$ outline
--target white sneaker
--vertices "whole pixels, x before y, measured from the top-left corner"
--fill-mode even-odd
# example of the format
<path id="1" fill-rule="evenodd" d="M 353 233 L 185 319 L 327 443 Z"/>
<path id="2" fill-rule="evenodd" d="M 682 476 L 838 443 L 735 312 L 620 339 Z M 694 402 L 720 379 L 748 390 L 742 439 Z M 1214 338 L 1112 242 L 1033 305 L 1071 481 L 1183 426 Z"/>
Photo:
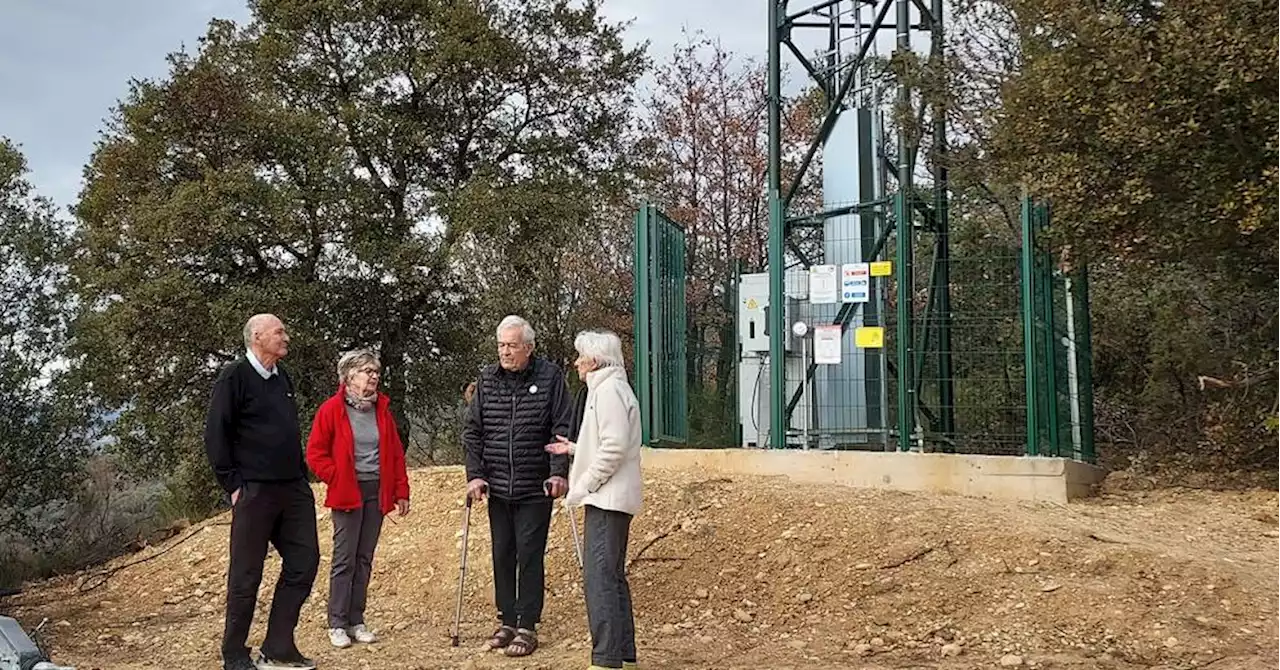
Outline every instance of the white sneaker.
<path id="1" fill-rule="evenodd" d="M 331 644 L 337 648 L 347 648 L 351 646 L 352 642 L 346 630 L 342 628 L 332 628 L 328 631 Z"/>
<path id="2" fill-rule="evenodd" d="M 312 660 L 305 657 L 299 652 L 295 651 L 289 657 L 275 658 L 268 657 L 260 652 L 254 664 L 258 670 L 315 670 L 316 666 Z"/>
<path id="3" fill-rule="evenodd" d="M 377 641 L 376 635 L 363 624 L 359 624 L 348 629 L 349 634 L 353 637 L 356 642 L 367 644 L 371 644 Z"/>

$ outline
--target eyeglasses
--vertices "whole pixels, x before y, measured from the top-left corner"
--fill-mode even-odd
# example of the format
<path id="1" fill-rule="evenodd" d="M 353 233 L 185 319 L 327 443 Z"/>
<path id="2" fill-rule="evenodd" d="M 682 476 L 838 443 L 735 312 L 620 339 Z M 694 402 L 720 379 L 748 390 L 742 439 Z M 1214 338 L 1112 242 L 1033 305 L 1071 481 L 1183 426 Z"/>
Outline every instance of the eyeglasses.
<path id="1" fill-rule="evenodd" d="M 499 342 L 497 347 L 501 350 L 514 350 L 519 349 L 525 346 L 525 343 L 521 342 L 517 343 L 503 342 Z"/>
<path id="2" fill-rule="evenodd" d="M 380 376 L 380 370 L 377 368 L 370 367 L 366 367 L 358 370 L 358 372 L 362 373 L 368 376 Z"/>

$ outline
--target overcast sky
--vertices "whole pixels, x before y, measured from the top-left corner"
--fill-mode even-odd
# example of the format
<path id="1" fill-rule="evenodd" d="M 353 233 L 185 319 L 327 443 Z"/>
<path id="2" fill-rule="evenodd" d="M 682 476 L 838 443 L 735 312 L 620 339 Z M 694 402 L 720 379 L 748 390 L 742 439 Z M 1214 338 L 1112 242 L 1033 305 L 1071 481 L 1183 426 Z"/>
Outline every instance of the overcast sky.
<path id="1" fill-rule="evenodd" d="M 112 107 L 125 95 L 130 78 L 160 78 L 167 72 L 166 55 L 184 47 L 192 50 L 212 17 L 245 21 L 249 15 L 243 0 L 0 0 L 0 135 L 19 143 L 29 162 L 37 191 L 64 207 L 73 203 L 80 188 L 82 169 Z M 612 20 L 635 20 L 628 34 L 633 42 L 649 40 L 655 61 L 668 56 L 685 28 L 719 38 L 726 49 L 763 60 L 767 54 L 767 3 L 763 0 L 604 0 L 604 13 Z"/>

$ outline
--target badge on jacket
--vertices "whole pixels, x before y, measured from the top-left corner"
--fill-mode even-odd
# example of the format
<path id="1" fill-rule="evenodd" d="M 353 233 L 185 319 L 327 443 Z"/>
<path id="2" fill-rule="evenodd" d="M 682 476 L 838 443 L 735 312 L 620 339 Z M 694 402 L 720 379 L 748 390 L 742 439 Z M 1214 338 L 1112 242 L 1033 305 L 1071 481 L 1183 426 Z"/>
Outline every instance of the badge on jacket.
<path id="1" fill-rule="evenodd" d="M 530 394 L 536 394 L 539 387 L 535 384 L 530 386 L 529 391 Z"/>

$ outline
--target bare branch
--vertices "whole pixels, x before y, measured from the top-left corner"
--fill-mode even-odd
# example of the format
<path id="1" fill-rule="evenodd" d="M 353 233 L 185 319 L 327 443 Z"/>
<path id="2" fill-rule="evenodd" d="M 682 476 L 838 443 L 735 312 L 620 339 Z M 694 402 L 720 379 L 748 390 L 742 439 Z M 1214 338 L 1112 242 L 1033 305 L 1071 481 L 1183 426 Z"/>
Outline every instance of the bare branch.
<path id="1" fill-rule="evenodd" d="M 1236 380 L 1225 380 L 1210 376 L 1202 375 L 1197 375 L 1198 390 L 1205 391 L 1209 389 L 1224 389 L 1247 388 L 1263 382 L 1276 380 L 1275 367 L 1266 372 Z"/>

